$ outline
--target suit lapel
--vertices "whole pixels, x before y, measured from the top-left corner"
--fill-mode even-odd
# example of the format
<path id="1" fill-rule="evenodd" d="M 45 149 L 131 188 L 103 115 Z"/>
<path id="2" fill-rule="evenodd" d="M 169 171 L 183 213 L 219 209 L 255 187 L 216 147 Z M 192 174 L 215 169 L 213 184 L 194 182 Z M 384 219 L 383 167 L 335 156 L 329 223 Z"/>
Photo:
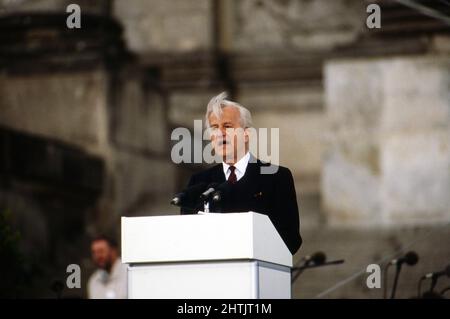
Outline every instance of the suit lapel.
<path id="1" fill-rule="evenodd" d="M 260 174 L 259 176 L 260 168 L 260 162 L 255 160 L 254 161 L 250 160 L 247 167 L 245 174 L 243 177 L 244 178 L 245 185 L 243 185 L 245 188 L 245 192 L 249 194 L 252 196 L 258 192 L 261 185 L 260 182 Z"/>

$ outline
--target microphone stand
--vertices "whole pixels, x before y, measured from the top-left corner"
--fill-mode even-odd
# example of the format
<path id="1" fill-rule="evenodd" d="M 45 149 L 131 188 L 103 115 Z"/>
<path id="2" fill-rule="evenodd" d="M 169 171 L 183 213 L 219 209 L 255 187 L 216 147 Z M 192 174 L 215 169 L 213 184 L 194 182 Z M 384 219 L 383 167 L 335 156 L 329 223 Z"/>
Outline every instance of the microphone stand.
<path id="1" fill-rule="evenodd" d="M 391 296 L 390 299 L 395 299 L 395 295 L 397 287 L 399 275 L 403 264 L 399 263 L 397 264 L 396 265 L 396 270 L 394 280 L 393 287 L 391 292 Z"/>
<path id="2" fill-rule="evenodd" d="M 291 283 L 293 283 L 297 278 L 303 271 L 304 270 L 298 270 L 299 267 L 298 266 L 301 262 L 305 262 L 306 263 L 304 264 L 308 264 L 309 260 L 307 260 L 305 261 L 305 257 L 304 257 L 295 265 L 296 266 L 292 268 L 291 271 L 292 272 L 296 270 L 297 270 L 297 272 L 293 278 L 291 279 Z"/>
<path id="3" fill-rule="evenodd" d="M 387 294 L 388 280 L 389 268 L 391 265 L 391 263 L 388 263 L 384 269 L 383 278 L 383 299 L 385 299 L 387 298 Z"/>
<path id="4" fill-rule="evenodd" d="M 429 292 L 432 293 L 437 283 L 437 278 L 438 280 L 437 276 L 432 276 L 432 278 L 430 286 Z"/>
<path id="5" fill-rule="evenodd" d="M 304 270 L 306 268 L 300 269 L 296 269 L 300 267 L 296 267 L 291 270 L 294 271 L 296 270 L 297 271 L 296 273 L 291 280 L 291 283 L 294 283 L 296 280 Z"/>
<path id="6" fill-rule="evenodd" d="M 422 299 L 421 288 L 422 283 L 425 278 L 426 277 L 421 277 L 419 280 L 418 284 L 417 297 L 418 298 L 420 299 L 421 297 Z"/>
<path id="7" fill-rule="evenodd" d="M 295 281 L 299 276 L 305 269 L 321 267 L 325 266 L 341 264 L 344 263 L 345 260 L 341 259 L 340 260 L 330 261 L 331 262 L 326 262 L 319 264 L 311 264 L 313 265 L 306 264 L 302 266 L 292 268 L 292 271 L 297 271 L 296 275 L 295 275 L 291 281 L 291 283 L 295 282 Z"/>

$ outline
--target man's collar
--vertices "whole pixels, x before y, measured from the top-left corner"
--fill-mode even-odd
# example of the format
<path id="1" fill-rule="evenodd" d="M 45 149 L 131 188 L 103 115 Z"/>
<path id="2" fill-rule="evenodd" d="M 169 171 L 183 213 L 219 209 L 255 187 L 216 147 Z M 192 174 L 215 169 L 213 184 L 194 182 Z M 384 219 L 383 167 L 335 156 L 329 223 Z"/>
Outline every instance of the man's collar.
<path id="1" fill-rule="evenodd" d="M 250 152 L 247 152 L 238 162 L 233 165 L 237 170 L 243 174 L 245 174 L 246 169 L 248 165 L 250 158 Z M 226 164 L 228 163 L 223 162 L 223 170 L 226 177 L 229 167 L 232 165 Z"/>

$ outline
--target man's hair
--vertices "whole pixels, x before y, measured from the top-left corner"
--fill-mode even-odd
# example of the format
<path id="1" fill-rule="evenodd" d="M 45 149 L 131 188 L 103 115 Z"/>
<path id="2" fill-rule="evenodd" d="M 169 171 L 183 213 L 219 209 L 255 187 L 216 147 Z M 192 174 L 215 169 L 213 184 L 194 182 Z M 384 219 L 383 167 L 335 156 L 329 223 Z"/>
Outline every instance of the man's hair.
<path id="1" fill-rule="evenodd" d="M 223 92 L 218 95 L 213 97 L 208 103 L 206 112 L 205 117 L 205 127 L 210 129 L 209 119 L 209 115 L 214 114 L 219 119 L 222 115 L 222 109 L 227 106 L 231 106 L 237 108 L 240 114 L 240 123 L 243 128 L 248 128 L 252 127 L 252 118 L 251 114 L 249 110 L 238 103 L 226 99 L 227 97 L 227 92 Z"/>
<path id="2" fill-rule="evenodd" d="M 91 243 L 95 242 L 96 241 L 106 241 L 109 245 L 111 247 L 116 249 L 118 248 L 118 244 L 116 240 L 113 238 L 109 236 L 104 234 L 100 234 L 92 238 Z"/>

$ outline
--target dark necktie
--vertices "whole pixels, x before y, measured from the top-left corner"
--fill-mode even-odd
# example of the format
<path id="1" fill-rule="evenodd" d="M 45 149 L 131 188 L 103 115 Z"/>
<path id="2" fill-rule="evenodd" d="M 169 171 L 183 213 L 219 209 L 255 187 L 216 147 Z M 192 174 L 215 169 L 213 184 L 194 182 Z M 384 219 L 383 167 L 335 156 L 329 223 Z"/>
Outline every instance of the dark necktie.
<path id="1" fill-rule="evenodd" d="M 235 171 L 236 167 L 232 166 L 230 166 L 229 169 L 231 172 L 229 176 L 227 181 L 232 184 L 236 183 L 237 179 L 237 177 L 235 173 Z"/>

